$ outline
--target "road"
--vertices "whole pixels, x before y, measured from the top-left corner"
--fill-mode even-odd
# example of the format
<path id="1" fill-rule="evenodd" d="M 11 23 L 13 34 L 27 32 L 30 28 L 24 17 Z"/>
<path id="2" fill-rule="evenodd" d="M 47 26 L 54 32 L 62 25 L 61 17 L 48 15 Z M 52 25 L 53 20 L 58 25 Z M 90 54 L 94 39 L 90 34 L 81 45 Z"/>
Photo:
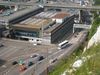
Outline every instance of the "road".
<path id="1" fill-rule="evenodd" d="M 50 62 L 48 62 L 52 59 L 56 58 L 59 59 L 64 56 L 66 55 L 70 55 L 79 45 L 83 42 L 86 36 L 86 32 L 82 31 L 84 32 L 80 32 L 78 36 L 77 34 L 77 37 L 72 36 L 74 37 L 70 40 L 70 42 L 69 43 L 73 45 L 71 45 L 65 49 L 61 50 L 57 51 L 59 52 L 53 53 L 53 54 L 49 56 L 45 59 L 43 61 L 39 62 L 27 70 L 22 73 L 21 75 L 33 75 L 31 74 L 36 75 L 38 75 L 42 73 L 43 71 L 47 69 L 48 66 L 49 68 Z"/>
<path id="2" fill-rule="evenodd" d="M 31 53 L 27 53 L 30 52 L 31 52 L 26 50 L 25 48 L 27 48 L 29 51 L 30 49 L 28 49 L 28 48 L 31 48 L 30 46 L 28 48 L 27 47 L 25 47 L 26 45 L 29 45 L 29 43 L 25 45 L 25 44 L 24 45 L 25 48 L 24 48 L 25 50 L 24 51 L 27 51 L 25 54 L 22 54 L 23 53 L 23 49 L 22 52 L 19 53 L 20 49 L 17 48 L 17 51 L 16 51 L 16 47 L 11 48 L 12 46 L 9 46 L 9 47 L 3 49 L 6 50 L 8 48 L 8 51 L 4 51 L 4 53 L 1 54 L 2 57 L 6 55 L 4 55 L 5 54 L 5 52 L 7 53 L 10 53 L 10 55 L 8 55 L 9 56 L 9 58 L 5 57 L 3 59 L 6 59 L 6 60 L 9 59 L 9 60 L 6 65 L 7 65 L 7 68 L 2 67 L 0 68 L 0 75 L 31 75 L 34 72 L 35 75 L 38 75 L 44 71 L 49 65 L 52 65 L 50 64 L 50 60 L 55 59 L 56 58 L 59 59 L 65 55 L 68 55 L 73 52 L 74 48 L 76 48 L 79 45 L 79 39 L 81 43 L 81 40 L 83 41 L 84 38 L 84 36 L 83 36 L 83 32 L 79 33 L 79 35 L 77 35 L 77 38 L 75 38 L 74 35 L 73 38 L 71 38 L 69 42 L 71 45 L 65 49 L 67 49 L 59 50 L 57 49 L 57 47 L 54 47 L 53 46 L 52 47 L 50 46 L 50 47 L 46 48 L 46 46 L 44 46 L 39 48 L 39 46 L 36 46 L 36 48 L 32 47 L 33 49 L 41 49 L 41 51 L 38 50 L 38 51 L 36 51 L 35 50 L 32 52 Z M 44 59 L 44 60 L 37 63 L 33 66 L 27 69 L 26 71 L 23 72 L 19 72 L 19 66 L 17 65 L 16 66 L 13 66 L 11 64 L 12 61 L 14 61 L 14 60 L 19 60 L 19 58 L 25 59 L 24 60 L 26 60 L 29 59 L 29 57 L 34 52 L 44 55 L 45 57 L 49 57 Z M 21 45 L 22 43 L 20 43 L 20 40 L 18 44 L 18 39 L 17 42 L 15 46 L 17 46 L 18 45 L 18 47 L 23 46 Z M 11 43 L 11 41 L 8 41 L 6 40 L 7 41 L 5 45 Z M 16 53 L 16 54 L 14 54 L 14 57 L 13 58 L 11 58 L 12 57 L 13 53 Z M 18 56 L 16 56 L 17 53 L 19 53 Z M 15 49 L 15 51 L 13 52 L 13 49 Z M 12 42 L 14 44 L 15 42 Z M 1 50 L 1 53 L 3 50 Z M 81 39 L 82 37 L 83 39 Z M 23 43 L 25 43 L 24 41 Z M 11 50 L 9 50 L 10 48 Z M 9 47 L 11 47 L 9 48 Z M 44 49 L 42 50 L 42 49 Z M 9 52 L 9 51 L 11 51 Z M 80 39 L 81 39 L 81 40 Z M 27 43 L 27 42 L 26 42 Z M 20 44 L 19 44 L 20 43 Z M 12 45 L 12 44 L 11 44 Z M 78 45 L 77 45 L 78 44 Z M 13 45 L 14 46 L 14 45 Z M 19 46 L 20 45 L 20 46 Z M 18 51 L 18 52 L 17 52 Z M 11 52 L 11 53 L 10 52 Z M 12 53 L 13 52 L 13 53 Z"/>
<path id="3" fill-rule="evenodd" d="M 51 8 L 55 7 L 56 8 L 68 8 L 79 9 L 83 9 L 96 10 L 100 10 L 100 6 L 92 6 L 88 5 L 86 6 L 74 5 L 76 4 L 72 5 L 62 4 L 44 4 L 44 7 L 47 8 Z"/>
<path id="4" fill-rule="evenodd" d="M 15 40 L 6 39 L 2 39 L 0 42 L 2 42 L 4 45 L 4 47 L 0 47 L 0 62 L 2 59 L 2 63 L 0 63 L 0 75 L 4 75 L 4 74 L 9 72 L 13 70 L 11 69 L 15 69 L 13 68 L 17 69 L 14 67 L 18 67 L 19 66 L 15 66 L 11 65 L 12 62 L 16 60 L 17 61 L 20 59 L 26 60 L 24 59 L 30 58 L 28 57 L 34 53 L 36 53 L 46 56 L 47 54 L 47 50 L 47 49 L 52 48 L 53 49 L 53 46 L 55 49 L 55 46 L 53 45 L 43 45 L 33 46 L 33 44 L 25 41 Z M 51 54 L 53 52 L 55 52 L 55 50 L 52 50 L 50 51 L 49 52 L 48 54 Z M 4 67 L 5 64 L 6 67 Z"/>

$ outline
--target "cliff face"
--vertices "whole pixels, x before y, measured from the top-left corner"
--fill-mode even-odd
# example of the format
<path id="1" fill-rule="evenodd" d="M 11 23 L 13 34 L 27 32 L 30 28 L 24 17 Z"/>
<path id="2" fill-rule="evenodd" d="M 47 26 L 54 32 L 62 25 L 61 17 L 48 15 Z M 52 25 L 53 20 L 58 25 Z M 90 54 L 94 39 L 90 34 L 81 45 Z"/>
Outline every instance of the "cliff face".
<path id="1" fill-rule="evenodd" d="M 88 43 L 87 48 L 87 49 L 91 47 L 91 46 L 100 42 L 100 25 L 97 29 L 97 31 L 93 36 Z"/>

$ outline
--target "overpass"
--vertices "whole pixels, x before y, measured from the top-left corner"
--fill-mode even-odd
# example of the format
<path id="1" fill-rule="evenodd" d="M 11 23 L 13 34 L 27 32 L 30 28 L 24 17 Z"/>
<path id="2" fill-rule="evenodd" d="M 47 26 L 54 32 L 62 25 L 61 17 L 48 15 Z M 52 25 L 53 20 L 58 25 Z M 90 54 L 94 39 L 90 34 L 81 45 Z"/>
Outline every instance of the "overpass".
<path id="1" fill-rule="evenodd" d="M 88 29 L 86 30 L 91 29 L 91 25 L 81 24 L 74 24 L 73 27 L 73 34 L 75 32 L 75 28 L 76 28 Z"/>
<path id="2" fill-rule="evenodd" d="M 49 8 L 68 8 L 79 9 L 83 9 L 96 10 L 100 10 L 100 6 L 86 6 L 74 5 L 70 5 L 72 6 L 65 4 L 45 4 L 44 7 Z"/>
<path id="3" fill-rule="evenodd" d="M 42 6 L 44 6 L 46 8 L 68 8 L 79 9 L 83 9 L 96 10 L 100 10 L 100 6 L 86 6 L 74 5 L 70 5 L 63 3 L 65 4 L 59 4 L 55 3 L 57 4 L 53 4 L 45 3 L 47 4 L 42 4 Z M 40 5 L 38 4 L 37 3 L 33 1 L 34 2 L 14 2 L 4 1 L 0 1 L 0 5 L 4 5 L 13 6 L 27 6 Z"/>
<path id="4" fill-rule="evenodd" d="M 14 6 L 16 5 L 19 6 L 17 5 L 22 6 L 30 6 L 35 5 L 35 2 L 16 2 L 4 1 L 0 1 L 0 5 L 7 5 L 5 6 L 9 5 L 7 6 Z"/>

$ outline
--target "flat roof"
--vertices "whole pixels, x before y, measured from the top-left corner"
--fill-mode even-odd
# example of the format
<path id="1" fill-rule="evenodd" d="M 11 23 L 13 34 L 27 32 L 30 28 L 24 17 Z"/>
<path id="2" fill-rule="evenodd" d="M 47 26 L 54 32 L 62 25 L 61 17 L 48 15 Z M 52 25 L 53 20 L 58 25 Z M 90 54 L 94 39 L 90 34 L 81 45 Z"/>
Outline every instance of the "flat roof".
<path id="1" fill-rule="evenodd" d="M 27 8 L 14 12 L 14 13 L 7 16 L 0 16 L 0 20 L 7 22 L 8 22 L 14 19 L 24 15 L 37 9 L 41 7 L 34 6 L 34 7 Z"/>
<path id="2" fill-rule="evenodd" d="M 51 33 L 51 31 L 52 31 L 60 25 L 62 24 L 57 23 L 53 25 L 48 28 L 49 29 L 44 30 L 44 33 Z"/>
<path id="3" fill-rule="evenodd" d="M 42 28 L 43 25 L 43 28 L 48 25 L 48 24 L 52 22 L 52 20 L 50 19 L 38 19 L 34 18 L 30 18 L 26 20 L 19 23 L 20 24 L 16 24 L 12 27 L 26 28 L 30 29 L 28 28 L 34 29 L 38 29 Z"/>
<path id="4" fill-rule="evenodd" d="M 70 15 L 70 13 L 64 12 L 59 12 L 59 13 L 53 16 L 52 18 L 60 19 L 63 18 L 71 16 Z"/>
<path id="5" fill-rule="evenodd" d="M 34 17 L 39 18 L 51 18 L 59 12 L 53 11 L 44 11 L 40 13 L 34 16 Z"/>

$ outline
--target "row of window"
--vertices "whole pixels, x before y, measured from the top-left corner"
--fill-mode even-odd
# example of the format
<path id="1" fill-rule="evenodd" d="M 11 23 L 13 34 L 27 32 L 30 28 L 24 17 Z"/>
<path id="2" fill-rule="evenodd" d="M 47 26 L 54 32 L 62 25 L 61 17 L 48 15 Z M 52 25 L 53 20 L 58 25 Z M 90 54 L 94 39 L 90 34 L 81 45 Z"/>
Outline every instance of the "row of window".
<path id="1" fill-rule="evenodd" d="M 33 37 L 37 37 L 38 35 L 39 34 L 32 32 L 34 33 L 24 32 L 17 32 L 14 34 L 21 36 L 27 36 L 31 37 L 29 36 Z"/>

